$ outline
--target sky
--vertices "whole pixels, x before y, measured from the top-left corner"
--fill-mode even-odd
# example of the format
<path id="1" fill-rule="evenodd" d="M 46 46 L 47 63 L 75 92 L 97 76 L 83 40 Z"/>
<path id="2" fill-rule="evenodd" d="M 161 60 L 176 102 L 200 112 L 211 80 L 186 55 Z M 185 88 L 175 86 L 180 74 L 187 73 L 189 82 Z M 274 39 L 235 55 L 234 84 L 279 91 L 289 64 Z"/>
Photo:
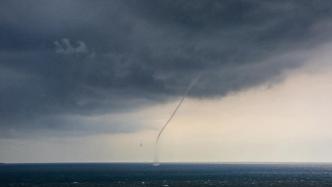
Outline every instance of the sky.
<path id="1" fill-rule="evenodd" d="M 332 33 L 332 1 L 240 0 L 111 0 L 89 1 L 85 0 L 31 1 L 5 0 L 0 3 L 0 162 L 153 162 L 154 143 L 159 131 L 167 120 L 192 80 L 200 73 L 200 78 L 191 90 L 174 118 L 161 136 L 160 143 L 160 161 L 165 162 L 332 162 L 332 152 L 330 148 L 332 143 L 332 117 L 330 97 L 332 93 Z"/>

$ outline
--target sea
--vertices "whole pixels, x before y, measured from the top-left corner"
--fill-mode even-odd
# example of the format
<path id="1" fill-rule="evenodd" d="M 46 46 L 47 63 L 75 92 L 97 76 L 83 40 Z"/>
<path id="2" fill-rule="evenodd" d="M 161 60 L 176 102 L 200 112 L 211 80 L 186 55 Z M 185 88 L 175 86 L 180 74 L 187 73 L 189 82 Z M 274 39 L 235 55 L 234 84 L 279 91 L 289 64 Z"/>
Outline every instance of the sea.
<path id="1" fill-rule="evenodd" d="M 320 186 L 332 187 L 332 164 L 322 163 L 317 164 L 311 163 L 208 163 L 163 163 L 159 166 L 154 166 L 150 163 L 55 163 L 49 164 L 0 164 L 0 187 L 67 187 L 71 186 L 78 187 L 121 187 L 125 186 L 134 187 L 139 186 L 180 187 L 193 186 L 191 187 L 211 186 L 234 187 L 322 187 Z"/>

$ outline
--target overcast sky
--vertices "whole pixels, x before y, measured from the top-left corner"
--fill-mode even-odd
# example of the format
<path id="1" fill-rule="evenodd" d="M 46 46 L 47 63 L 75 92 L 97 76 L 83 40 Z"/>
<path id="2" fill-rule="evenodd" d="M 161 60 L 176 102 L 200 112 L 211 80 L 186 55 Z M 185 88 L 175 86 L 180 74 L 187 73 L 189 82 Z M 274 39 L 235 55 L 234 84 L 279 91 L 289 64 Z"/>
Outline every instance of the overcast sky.
<path id="1" fill-rule="evenodd" d="M 332 48 L 332 1 L 235 0 L 113 0 L 87 1 L 83 0 L 31 1 L 6 0 L 0 2 L 0 162 L 10 162 L 153 161 L 153 143 L 159 130 L 167 119 L 188 85 L 200 73 L 201 77 L 192 89 L 178 113 L 161 138 L 161 161 L 200 161 L 204 162 L 241 161 L 331 161 L 332 151 L 328 148 L 332 143 L 330 100 L 332 92 L 332 72 L 329 54 Z"/>

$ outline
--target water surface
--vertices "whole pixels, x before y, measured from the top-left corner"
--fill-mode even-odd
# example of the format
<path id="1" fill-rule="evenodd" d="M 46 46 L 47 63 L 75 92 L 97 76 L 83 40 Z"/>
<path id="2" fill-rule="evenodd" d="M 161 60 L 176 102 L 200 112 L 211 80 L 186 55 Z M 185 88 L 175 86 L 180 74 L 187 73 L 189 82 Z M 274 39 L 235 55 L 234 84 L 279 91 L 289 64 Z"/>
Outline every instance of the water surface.
<path id="1" fill-rule="evenodd" d="M 65 164 L 0 164 L 0 186 L 18 186 L 51 187 L 56 186 L 60 187 L 65 186 L 98 186 L 102 187 L 107 186 L 204 186 L 255 187 L 276 186 L 281 187 L 332 186 L 332 164 L 292 164 L 288 163 L 280 164 L 243 164 L 239 163 L 233 164 L 170 164 L 162 164 L 156 167 L 151 164 L 135 163 L 75 163 L 67 163 Z"/>

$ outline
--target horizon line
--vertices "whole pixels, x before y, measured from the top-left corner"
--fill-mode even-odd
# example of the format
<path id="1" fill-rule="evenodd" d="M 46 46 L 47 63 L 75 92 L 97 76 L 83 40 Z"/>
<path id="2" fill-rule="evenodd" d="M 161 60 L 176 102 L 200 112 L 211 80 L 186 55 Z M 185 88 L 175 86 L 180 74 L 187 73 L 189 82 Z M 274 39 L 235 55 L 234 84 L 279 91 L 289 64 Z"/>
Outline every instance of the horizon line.
<path id="1" fill-rule="evenodd" d="M 271 161 L 265 162 L 267 161 L 254 161 L 256 162 L 249 161 L 223 162 L 188 162 L 184 161 L 186 162 L 160 162 L 160 165 L 167 164 L 213 164 L 217 165 L 238 164 L 285 164 L 332 164 L 332 161 L 312 161 L 308 162 L 300 161 L 291 161 L 287 162 Z M 97 161 L 78 162 L 72 161 L 62 161 L 60 162 L 0 162 L 0 165 L 22 164 L 151 164 L 151 166 L 154 162 L 152 161 L 148 162 L 144 162 L 120 161 L 101 162 Z"/>

